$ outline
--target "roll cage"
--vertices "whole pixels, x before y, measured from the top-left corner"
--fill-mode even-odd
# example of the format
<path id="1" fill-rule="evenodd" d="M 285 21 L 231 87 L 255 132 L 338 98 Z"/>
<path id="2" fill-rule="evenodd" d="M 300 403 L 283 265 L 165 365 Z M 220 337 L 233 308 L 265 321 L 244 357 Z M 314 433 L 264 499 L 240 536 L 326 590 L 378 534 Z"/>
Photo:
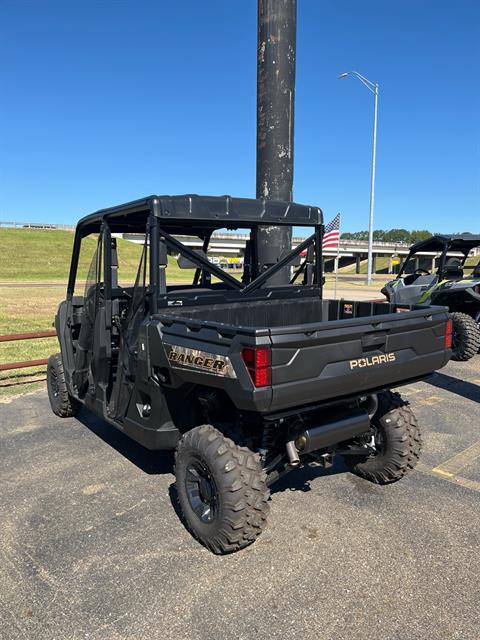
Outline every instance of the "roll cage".
<path id="1" fill-rule="evenodd" d="M 111 274 L 117 265 L 112 250 L 112 233 L 144 233 L 149 256 L 149 283 L 145 290 L 151 314 L 171 303 L 165 272 L 168 264 L 168 253 L 176 252 L 196 266 L 192 287 L 211 285 L 212 276 L 217 278 L 226 298 L 232 299 L 228 292 L 235 292 L 236 296 L 248 296 L 262 288 L 269 289 L 269 297 L 279 295 L 284 287 L 265 288 L 270 277 L 299 258 L 300 254 L 306 250 L 306 257 L 299 265 L 289 284 L 295 284 L 302 274 L 304 287 L 314 295 L 322 295 L 322 251 L 323 215 L 319 208 L 289 202 L 234 198 L 227 196 L 218 197 L 188 195 L 184 196 L 154 196 L 97 212 L 81 219 L 77 225 L 67 292 L 67 301 L 73 298 L 81 240 L 92 233 L 101 233 L 103 238 L 104 297 L 107 301 L 111 299 L 115 281 Z M 314 233 L 265 270 L 261 270 L 257 259 L 254 240 L 256 231 L 260 225 L 279 225 L 311 227 Z M 210 261 L 206 256 L 213 231 L 224 229 L 251 229 L 251 234 L 246 249 L 244 274 L 241 282 Z M 203 241 L 201 253 L 193 250 L 178 240 L 173 234 L 197 235 Z"/>
<path id="2" fill-rule="evenodd" d="M 451 236 L 437 235 L 412 245 L 402 265 L 397 277 L 398 280 L 404 275 L 407 265 L 414 256 L 419 253 L 440 253 L 440 257 L 438 266 L 436 273 L 441 280 L 444 277 L 445 267 L 449 253 L 462 254 L 460 261 L 463 266 L 471 250 L 480 246 L 480 235 L 466 234 Z"/>

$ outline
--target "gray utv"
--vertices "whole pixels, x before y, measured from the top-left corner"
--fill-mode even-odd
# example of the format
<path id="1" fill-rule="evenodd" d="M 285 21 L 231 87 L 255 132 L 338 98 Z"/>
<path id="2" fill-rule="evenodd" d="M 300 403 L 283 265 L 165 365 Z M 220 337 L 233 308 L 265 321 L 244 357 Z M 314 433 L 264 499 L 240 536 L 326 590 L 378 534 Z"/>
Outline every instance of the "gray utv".
<path id="1" fill-rule="evenodd" d="M 467 234 L 450 236 L 437 235 L 415 244 L 411 247 L 396 279 L 387 283 L 381 291 L 389 301 L 398 304 L 415 304 L 438 305 L 448 307 L 453 326 L 452 360 L 467 361 L 479 352 L 480 346 L 480 251 L 469 259 L 469 254 L 480 248 L 480 235 Z M 429 269 L 421 268 L 420 264 L 432 267 Z"/>

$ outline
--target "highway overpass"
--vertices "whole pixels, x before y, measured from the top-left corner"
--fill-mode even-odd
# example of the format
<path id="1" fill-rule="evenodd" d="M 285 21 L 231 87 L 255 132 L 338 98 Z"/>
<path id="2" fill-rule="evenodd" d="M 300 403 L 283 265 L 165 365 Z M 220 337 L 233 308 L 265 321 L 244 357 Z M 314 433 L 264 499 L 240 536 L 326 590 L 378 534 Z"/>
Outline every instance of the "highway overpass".
<path id="1" fill-rule="evenodd" d="M 245 245 L 248 238 L 247 234 L 221 233 L 216 233 L 212 235 L 209 247 L 209 255 L 226 257 L 243 256 L 245 251 Z M 360 273 L 360 266 L 362 261 L 367 259 L 368 253 L 368 243 L 363 241 L 341 240 L 339 254 L 339 266 L 344 267 L 355 263 L 357 273 Z M 383 260 L 381 272 L 392 272 L 393 268 L 392 259 L 395 254 L 402 258 L 408 253 L 409 245 L 400 243 L 389 243 L 375 242 L 373 246 L 373 267 L 376 272 L 377 257 L 388 258 L 386 266 Z M 184 244 L 192 248 L 202 248 L 202 242 L 199 238 L 185 235 L 179 235 L 175 237 Z M 326 250 L 324 254 L 326 271 L 333 271 L 334 261 L 338 253 L 334 250 Z M 142 242 L 140 238 L 134 234 L 123 234 L 122 238 L 135 242 Z M 431 266 L 433 255 L 426 254 L 419 259 L 421 267 L 430 256 L 429 269 Z M 294 237 L 292 244 L 294 248 L 303 241 L 305 237 Z"/>

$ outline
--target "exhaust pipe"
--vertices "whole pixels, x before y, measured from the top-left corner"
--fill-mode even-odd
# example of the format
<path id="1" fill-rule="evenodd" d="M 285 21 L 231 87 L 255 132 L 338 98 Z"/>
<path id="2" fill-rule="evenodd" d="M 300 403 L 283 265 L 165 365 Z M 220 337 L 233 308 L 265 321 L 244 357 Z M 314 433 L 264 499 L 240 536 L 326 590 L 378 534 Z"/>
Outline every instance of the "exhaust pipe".
<path id="1" fill-rule="evenodd" d="M 359 409 L 348 414 L 348 416 L 335 419 L 328 423 L 305 430 L 304 433 L 297 437 L 293 444 L 297 453 L 307 453 L 328 447 L 338 443 L 355 437 L 368 431 L 370 427 L 370 418 L 367 410 Z M 290 458 L 289 446 L 290 441 L 287 445 L 287 452 Z"/>
<path id="2" fill-rule="evenodd" d="M 297 448 L 294 440 L 286 442 L 286 449 L 289 460 L 289 462 L 292 467 L 296 467 L 300 464 L 300 460 Z"/>

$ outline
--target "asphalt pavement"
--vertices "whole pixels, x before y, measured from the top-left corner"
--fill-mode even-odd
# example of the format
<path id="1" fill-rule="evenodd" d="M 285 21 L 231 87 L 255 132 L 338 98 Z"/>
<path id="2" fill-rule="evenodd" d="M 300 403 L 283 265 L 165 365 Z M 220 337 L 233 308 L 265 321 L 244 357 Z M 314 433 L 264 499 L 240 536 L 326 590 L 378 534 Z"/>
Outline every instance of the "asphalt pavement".
<path id="1" fill-rule="evenodd" d="M 268 639 L 272 638 L 416 640 L 437 639 L 477 640 L 479 636 L 480 546 L 480 357 L 466 364 L 451 363 L 429 381 L 403 388 L 424 428 L 425 448 L 419 469 L 393 486 L 378 487 L 347 473 L 340 461 L 328 472 L 309 467 L 290 473 L 273 490 L 268 528 L 254 545 L 227 558 L 214 556 L 188 535 L 176 513 L 171 454 L 148 452 L 82 409 L 79 419 L 58 419 L 50 411 L 44 390 L 0 403 L 0 640 L 73 640 Z"/>

